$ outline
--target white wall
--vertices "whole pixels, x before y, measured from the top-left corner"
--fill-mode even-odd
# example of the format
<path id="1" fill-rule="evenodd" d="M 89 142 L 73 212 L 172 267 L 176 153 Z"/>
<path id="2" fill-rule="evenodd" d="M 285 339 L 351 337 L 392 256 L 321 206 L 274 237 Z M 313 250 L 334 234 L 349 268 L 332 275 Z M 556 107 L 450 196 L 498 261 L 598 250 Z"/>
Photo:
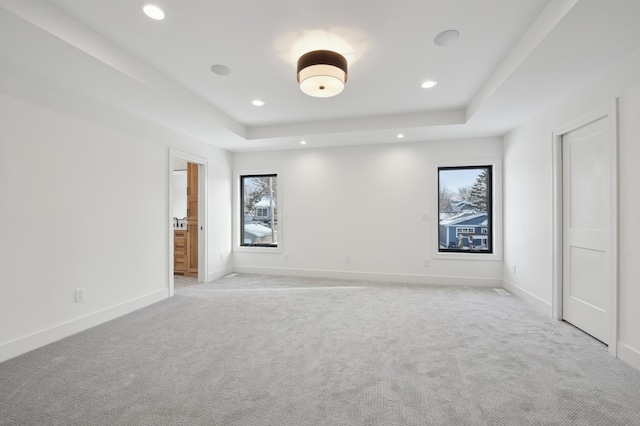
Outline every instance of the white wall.
<path id="1" fill-rule="evenodd" d="M 209 199 L 215 202 L 209 210 L 209 246 L 214 252 L 229 253 L 231 248 L 231 158 L 228 153 L 196 141 L 175 139 L 171 133 L 149 128 L 149 134 L 165 135 L 164 139 L 140 136 L 144 132 L 119 119 L 116 113 L 93 110 L 104 122 L 87 120 L 93 105 L 81 103 L 77 115 L 49 107 L 54 98 L 43 99 L 43 107 L 29 94 L 29 100 L 0 94 L 0 222 L 4 225 L 0 256 L 0 361 L 6 359 L 167 297 L 169 282 L 169 146 L 207 158 L 209 167 Z M 228 259 L 209 259 L 210 278 L 231 271 Z M 74 291 L 78 288 L 85 288 L 85 302 L 74 304 Z"/>
<path id="2" fill-rule="evenodd" d="M 183 218 L 187 216 L 187 203 L 188 205 L 187 196 L 187 170 L 177 170 L 173 172 L 173 211 L 172 215 L 179 220 L 183 220 Z"/>
<path id="3" fill-rule="evenodd" d="M 640 179 L 640 83 L 625 90 L 620 97 L 619 104 L 619 118 L 620 122 L 619 135 L 619 227 L 621 231 L 619 235 L 619 299 L 620 303 L 619 308 L 620 321 L 619 326 L 619 343 L 618 348 L 620 357 L 640 369 L 640 284 L 640 233 L 626 231 L 636 229 L 640 210 L 640 193 L 638 186 Z"/>
<path id="4" fill-rule="evenodd" d="M 208 275 L 206 280 L 210 281 L 221 277 L 233 271 L 232 236 L 232 154 L 210 145 L 204 145 L 201 150 L 193 149 L 184 149 L 178 146 L 182 151 L 207 158 L 207 179 L 208 201 L 207 233 L 208 243 Z"/>
<path id="5" fill-rule="evenodd" d="M 280 253 L 261 253 L 238 251 L 234 253 L 236 271 L 244 272 L 286 274 L 444 284 L 482 285 L 501 285 L 502 261 L 456 260 L 436 259 L 432 257 L 437 245 L 437 179 L 436 164 L 460 165 L 460 161 L 502 157 L 502 138 L 488 139 L 395 144 L 374 146 L 319 149 L 305 148 L 287 151 L 234 154 L 234 170 L 236 174 L 248 171 L 278 172 L 279 208 L 279 241 L 282 249 Z M 429 213 L 430 221 L 421 220 L 424 213 Z M 351 256 L 351 263 L 346 264 L 346 256 Z M 429 266 L 425 267 L 424 260 L 429 259 Z"/>
<path id="6" fill-rule="evenodd" d="M 618 351 L 619 357 L 640 369 L 640 308 L 640 291 L 637 284 L 640 271 L 636 232 L 626 232 L 635 228 L 637 213 L 640 209 L 640 196 L 638 192 L 640 152 L 640 120 L 640 52 L 636 52 L 603 72 L 597 78 L 565 100 L 543 112 L 536 118 L 514 130 L 504 138 L 504 203 L 505 215 L 504 226 L 505 244 L 504 271 L 505 287 L 515 292 L 550 314 L 552 301 L 552 205 L 552 130 L 598 108 L 608 105 L 619 96 L 619 230 L 619 297 L 619 334 Z M 515 275 L 512 269 L 517 266 Z"/>

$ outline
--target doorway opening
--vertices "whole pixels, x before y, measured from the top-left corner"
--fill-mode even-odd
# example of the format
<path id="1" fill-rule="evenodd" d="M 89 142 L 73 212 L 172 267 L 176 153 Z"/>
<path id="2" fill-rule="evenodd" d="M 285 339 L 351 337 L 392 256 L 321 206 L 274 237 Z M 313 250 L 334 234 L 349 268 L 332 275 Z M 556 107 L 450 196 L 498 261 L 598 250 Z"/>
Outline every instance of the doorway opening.
<path id="1" fill-rule="evenodd" d="M 171 150 L 170 157 L 170 178 L 169 205 L 170 209 L 169 252 L 170 277 L 169 282 L 169 293 L 171 297 L 177 288 L 205 282 L 207 277 L 206 262 L 207 240 L 205 234 L 206 211 L 207 203 L 206 178 L 206 160 L 201 158 L 177 151 Z"/>

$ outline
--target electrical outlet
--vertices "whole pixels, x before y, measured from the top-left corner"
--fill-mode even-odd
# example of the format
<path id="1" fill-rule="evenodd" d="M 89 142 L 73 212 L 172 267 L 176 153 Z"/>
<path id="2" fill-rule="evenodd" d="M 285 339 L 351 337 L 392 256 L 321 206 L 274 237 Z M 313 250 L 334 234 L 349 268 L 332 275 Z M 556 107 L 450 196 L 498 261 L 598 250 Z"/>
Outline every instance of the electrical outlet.
<path id="1" fill-rule="evenodd" d="M 517 270 L 516 265 L 513 265 L 513 275 L 516 275 Z"/>
<path id="2" fill-rule="evenodd" d="M 346 263 L 349 263 L 347 264 L 351 263 L 351 257 L 352 256 L 348 255 L 346 257 Z"/>
<path id="3" fill-rule="evenodd" d="M 429 215 L 427 213 L 423 213 L 422 216 L 422 221 L 429 221 Z"/>
<path id="4" fill-rule="evenodd" d="M 424 259 L 424 265 L 425 267 L 429 267 L 430 266 L 430 262 L 429 259 Z"/>
<path id="5" fill-rule="evenodd" d="M 75 290 L 75 301 L 76 303 L 83 302 L 85 297 L 85 290 L 84 288 L 80 288 Z"/>
<path id="6" fill-rule="evenodd" d="M 284 259 L 285 261 L 289 260 L 289 255 L 288 253 L 284 253 Z"/>

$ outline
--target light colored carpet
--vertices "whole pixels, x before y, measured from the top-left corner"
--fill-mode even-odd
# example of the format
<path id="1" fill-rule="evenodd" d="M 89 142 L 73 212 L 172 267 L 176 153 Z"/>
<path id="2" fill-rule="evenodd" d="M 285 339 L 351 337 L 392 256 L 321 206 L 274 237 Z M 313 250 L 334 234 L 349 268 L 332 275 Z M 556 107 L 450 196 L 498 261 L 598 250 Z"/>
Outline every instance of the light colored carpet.
<path id="1" fill-rule="evenodd" d="M 445 287 L 242 275 L 178 289 L 175 297 L 48 346 L 0 364 L 0 425 L 487 425 L 640 425 L 640 372 L 609 356 L 605 346 L 567 324 L 548 319 L 514 296 L 502 296 L 490 289 Z"/>
<path id="2" fill-rule="evenodd" d="M 196 277 L 187 277 L 180 275 L 174 275 L 174 289 L 177 289 L 188 286 L 198 284 L 198 278 Z"/>

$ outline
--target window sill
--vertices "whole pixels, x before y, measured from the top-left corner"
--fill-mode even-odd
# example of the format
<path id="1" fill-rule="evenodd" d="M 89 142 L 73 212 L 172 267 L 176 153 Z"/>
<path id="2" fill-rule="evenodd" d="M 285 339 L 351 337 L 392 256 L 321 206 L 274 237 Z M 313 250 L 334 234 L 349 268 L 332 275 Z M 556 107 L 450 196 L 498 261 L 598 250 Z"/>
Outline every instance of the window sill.
<path id="1" fill-rule="evenodd" d="M 454 252 L 450 253 L 442 252 L 435 252 L 432 256 L 433 259 L 450 260 L 485 261 L 502 261 L 502 256 L 496 253 L 487 253 L 471 252 L 467 253 L 461 252 Z"/>
<path id="2" fill-rule="evenodd" d="M 238 246 L 234 248 L 234 252 L 258 253 L 275 254 L 279 254 L 283 252 L 281 246 L 274 247 L 262 246 Z"/>

